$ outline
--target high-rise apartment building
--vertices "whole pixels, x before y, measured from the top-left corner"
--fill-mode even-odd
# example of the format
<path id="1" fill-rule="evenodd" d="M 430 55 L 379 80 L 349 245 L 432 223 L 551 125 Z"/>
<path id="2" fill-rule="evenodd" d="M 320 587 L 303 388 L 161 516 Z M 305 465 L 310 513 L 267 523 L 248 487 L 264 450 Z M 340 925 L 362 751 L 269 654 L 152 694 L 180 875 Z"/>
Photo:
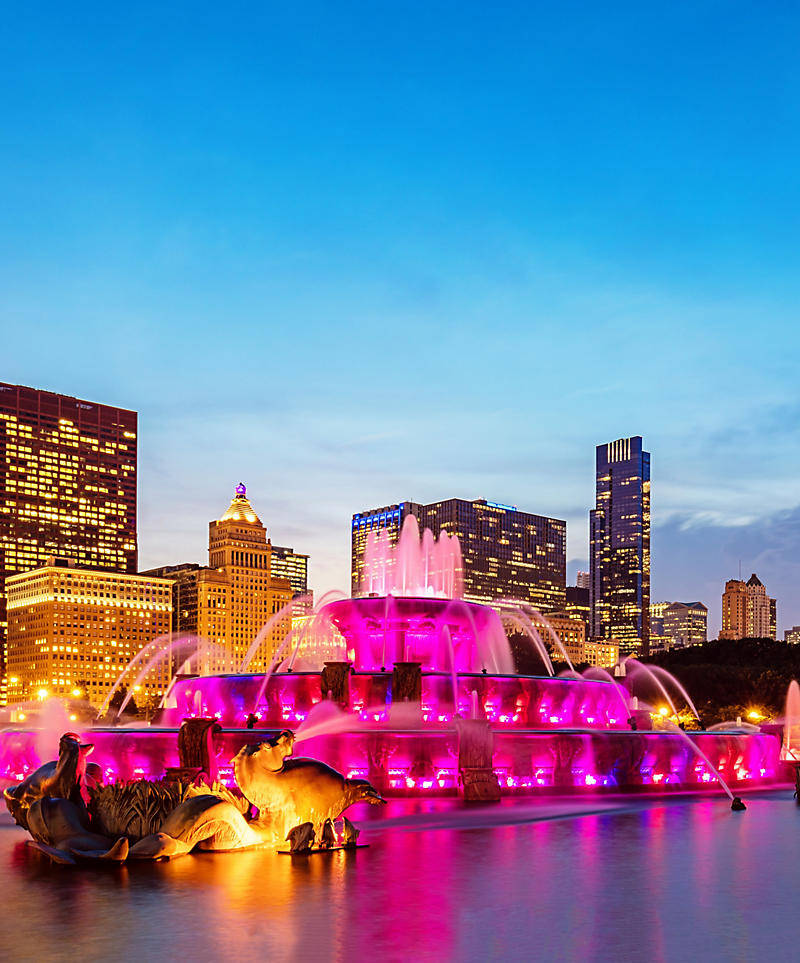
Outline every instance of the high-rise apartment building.
<path id="1" fill-rule="evenodd" d="M 701 644 L 707 641 L 707 623 L 708 611 L 706 606 L 700 601 L 693 602 L 675 602 L 667 604 L 664 609 L 662 616 L 663 635 L 667 638 L 669 647 L 678 647 Z"/>
<path id="2" fill-rule="evenodd" d="M 589 590 L 591 585 L 591 578 L 589 572 L 581 571 L 576 572 L 576 588 Z"/>
<path id="3" fill-rule="evenodd" d="M 396 542 L 406 516 L 416 515 L 420 529 L 429 528 L 437 537 L 442 530 L 459 538 L 463 564 L 464 595 L 465 599 L 492 604 L 504 599 L 520 600 L 544 612 L 563 610 L 565 599 L 566 569 L 566 521 L 520 511 L 514 506 L 479 500 L 450 499 L 426 505 L 406 502 L 354 514 L 351 528 L 351 586 L 354 597 L 362 591 L 363 562 L 367 539 L 370 532 L 388 531 L 392 543 Z"/>
<path id="4" fill-rule="evenodd" d="M 6 702 L 5 656 L 7 629 L 5 582 L 10 576 L 41 567 L 51 555 L 71 558 L 81 567 L 133 574 L 137 571 L 137 412 L 12 384 L 0 383 L 0 705 Z"/>
<path id="5" fill-rule="evenodd" d="M 164 579 L 78 568 L 64 560 L 50 558 L 45 566 L 7 578 L 9 698 L 14 702 L 56 696 L 84 699 L 98 708 L 123 669 L 144 646 L 160 636 L 169 636 L 172 612 L 171 583 Z M 143 678 L 134 698 L 141 704 L 143 698 L 159 699 L 165 692 L 172 672 L 168 655 Z"/>
<path id="6" fill-rule="evenodd" d="M 145 574 L 165 577 L 173 581 L 173 604 L 180 606 L 175 630 L 197 636 L 205 642 L 190 663 L 192 668 L 204 672 L 236 671 L 259 633 L 263 635 L 249 665 L 251 671 L 261 671 L 267 668 L 275 652 L 292 627 L 291 619 L 278 619 L 270 628 L 265 628 L 272 617 L 291 601 L 294 593 L 290 580 L 273 572 L 273 547 L 264 526 L 248 499 L 244 484 L 239 484 L 229 507 L 220 518 L 209 523 L 209 566 L 184 565 L 160 567 Z"/>
<path id="7" fill-rule="evenodd" d="M 766 588 L 754 572 L 746 582 L 738 579 L 728 580 L 722 598 L 722 627 L 719 638 L 736 640 L 744 638 L 776 638 L 776 602 L 766 594 Z"/>
<path id="8" fill-rule="evenodd" d="M 595 638 L 615 638 L 623 654 L 646 654 L 649 648 L 650 628 L 650 454 L 643 450 L 642 438 L 636 435 L 596 447 L 596 508 L 590 512 L 591 635 Z"/>

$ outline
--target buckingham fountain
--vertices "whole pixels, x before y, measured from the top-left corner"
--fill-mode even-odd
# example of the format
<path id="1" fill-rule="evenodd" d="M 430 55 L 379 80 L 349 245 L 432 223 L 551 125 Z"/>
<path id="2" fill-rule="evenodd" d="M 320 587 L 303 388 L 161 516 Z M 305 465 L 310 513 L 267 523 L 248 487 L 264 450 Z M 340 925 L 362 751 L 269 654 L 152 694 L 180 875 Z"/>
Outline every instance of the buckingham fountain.
<path id="1" fill-rule="evenodd" d="M 308 619 L 288 632 L 267 672 L 247 672 L 248 662 L 274 620 L 259 634 L 239 672 L 208 675 L 178 673 L 153 724 L 144 727 L 96 726 L 78 733 L 54 732 L 47 746 L 41 729 L 12 726 L 0 732 L 0 769 L 8 809 L 56 861 L 170 857 L 195 849 L 234 849 L 267 845 L 298 851 L 356 845 L 358 832 L 343 814 L 355 802 L 379 804 L 397 797 L 456 797 L 473 803 L 548 794 L 649 793 L 724 790 L 736 808 L 744 808 L 735 792 L 774 785 L 787 779 L 778 734 L 746 725 L 685 732 L 639 700 L 635 686 L 643 683 L 674 709 L 674 698 L 689 696 L 665 673 L 630 659 L 613 674 L 601 669 L 555 674 L 548 651 L 561 645 L 543 616 L 523 606 L 504 605 L 500 610 L 462 599 L 460 547 L 456 538 L 419 531 L 411 516 L 394 546 L 383 536 L 369 538 L 362 597 L 325 599 Z M 517 674 L 507 634 L 509 625 L 528 640 L 545 667 L 541 675 Z M 298 744 L 310 758 L 295 756 Z"/>

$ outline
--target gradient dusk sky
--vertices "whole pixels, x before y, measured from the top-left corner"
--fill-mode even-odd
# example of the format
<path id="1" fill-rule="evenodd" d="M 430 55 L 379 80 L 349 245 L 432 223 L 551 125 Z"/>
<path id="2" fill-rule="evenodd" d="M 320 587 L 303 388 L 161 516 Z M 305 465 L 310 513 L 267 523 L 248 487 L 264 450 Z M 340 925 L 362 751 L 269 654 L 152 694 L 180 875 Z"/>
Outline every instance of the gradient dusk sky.
<path id="1" fill-rule="evenodd" d="M 568 519 L 569 574 L 587 565 L 587 514 L 594 497 L 594 446 L 622 435 L 642 434 L 653 458 L 653 599 L 703 600 L 716 632 L 724 579 L 756 571 L 778 600 L 780 628 L 800 622 L 799 294 L 800 8 L 788 3 L 461 3 L 148 5 L 20 4 L 6 10 L 2 44 L 0 275 L 3 361 L 0 378 L 139 410 L 141 567 L 207 558 L 207 522 L 223 512 L 238 481 L 244 482 L 274 541 L 311 554 L 313 588 L 348 587 L 351 512 L 409 498 L 481 497 Z"/>

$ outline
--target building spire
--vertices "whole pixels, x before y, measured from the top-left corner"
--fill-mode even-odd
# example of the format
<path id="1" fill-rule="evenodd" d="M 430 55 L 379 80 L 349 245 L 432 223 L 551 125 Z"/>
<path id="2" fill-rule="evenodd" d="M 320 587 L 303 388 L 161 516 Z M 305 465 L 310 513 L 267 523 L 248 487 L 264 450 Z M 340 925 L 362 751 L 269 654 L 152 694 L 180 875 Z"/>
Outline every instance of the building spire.
<path id="1" fill-rule="evenodd" d="M 231 520 L 262 524 L 257 514 L 250 503 L 246 495 L 247 490 L 244 483 L 240 482 L 235 488 L 235 493 L 230 505 L 219 521 Z"/>

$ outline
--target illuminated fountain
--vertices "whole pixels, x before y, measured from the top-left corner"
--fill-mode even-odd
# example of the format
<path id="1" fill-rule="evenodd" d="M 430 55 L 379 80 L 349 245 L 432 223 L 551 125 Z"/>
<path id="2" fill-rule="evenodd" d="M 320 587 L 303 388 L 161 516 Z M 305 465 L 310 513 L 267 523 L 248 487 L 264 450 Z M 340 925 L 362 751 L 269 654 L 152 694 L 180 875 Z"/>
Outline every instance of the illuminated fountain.
<path id="1" fill-rule="evenodd" d="M 361 598 L 328 597 L 303 624 L 289 631 L 266 674 L 247 673 L 247 657 L 238 673 L 177 677 L 153 726 L 139 729 L 95 728 L 88 737 L 104 781 L 156 778 L 181 767 L 176 734 L 184 719 L 213 723 L 209 768 L 222 784 L 236 788 L 233 761 L 244 745 L 276 738 L 282 730 L 292 730 L 309 754 L 325 761 L 351 780 L 367 780 L 382 797 L 456 795 L 486 801 L 505 795 L 615 791 L 662 792 L 724 788 L 733 799 L 733 790 L 772 784 L 785 778 L 775 734 L 747 729 L 685 733 L 637 701 L 633 687 L 649 687 L 675 711 L 675 700 L 692 701 L 667 672 L 629 660 L 617 679 L 601 668 L 555 677 L 547 650 L 555 645 L 544 618 L 504 606 L 502 617 L 491 607 L 464 600 L 459 540 L 443 533 L 437 541 L 427 529 L 421 536 L 411 515 L 394 547 L 385 534 L 368 539 Z M 42 762 L 34 731 L 12 728 L 0 734 L 0 775 L 19 783 Z M 533 649 L 541 655 L 545 675 L 517 675 L 503 621 L 525 632 Z"/>

